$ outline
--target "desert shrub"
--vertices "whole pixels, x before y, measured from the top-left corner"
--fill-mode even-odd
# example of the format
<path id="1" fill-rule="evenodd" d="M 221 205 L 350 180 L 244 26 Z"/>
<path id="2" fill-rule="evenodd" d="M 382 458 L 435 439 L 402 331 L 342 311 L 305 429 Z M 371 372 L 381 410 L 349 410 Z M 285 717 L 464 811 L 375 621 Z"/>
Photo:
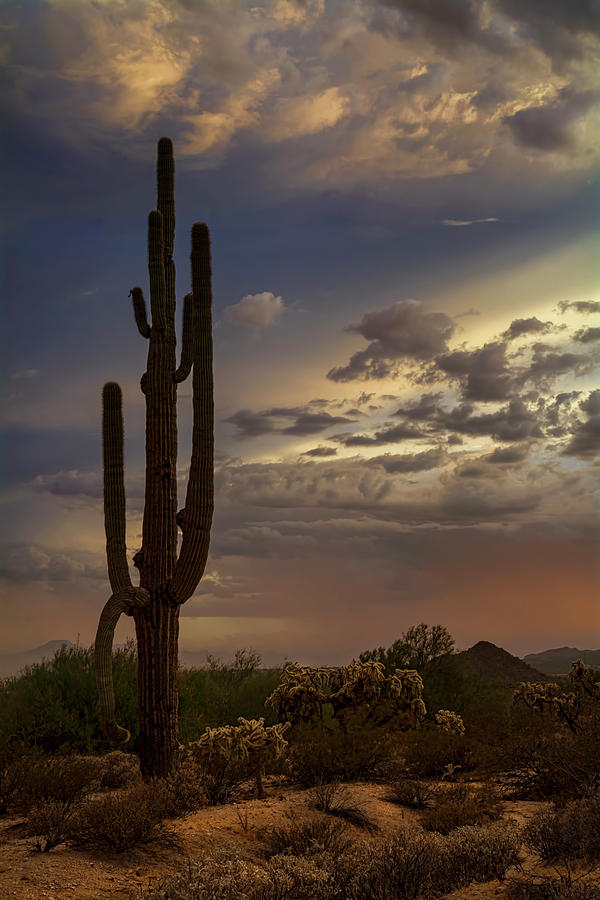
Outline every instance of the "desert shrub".
<path id="1" fill-rule="evenodd" d="M 434 726 L 426 726 L 420 729 L 404 734 L 402 740 L 402 750 L 407 770 L 412 774 L 421 777 L 435 776 L 439 777 L 443 775 L 449 770 L 464 772 L 472 768 L 471 752 L 467 739 L 462 735 L 445 732 Z"/>
<path id="2" fill-rule="evenodd" d="M 68 835 L 69 843 L 77 847 L 94 847 L 107 848 L 120 852 L 141 844 L 147 844 L 164 836 L 163 820 L 166 816 L 164 795 L 157 784 L 139 784 L 120 792 L 90 799 L 81 806 L 69 824 Z"/>
<path id="3" fill-rule="evenodd" d="M 208 803 L 201 776 L 193 759 L 189 756 L 184 756 L 180 761 L 177 770 L 171 775 L 158 781 L 157 785 L 163 795 L 165 815 L 171 818 L 182 816 L 195 811 Z"/>
<path id="4" fill-rule="evenodd" d="M 358 827 L 375 830 L 376 826 L 365 811 L 362 805 L 353 801 L 347 788 L 338 782 L 317 784 L 313 789 L 311 800 L 312 806 L 319 811 L 339 818 Z"/>
<path id="5" fill-rule="evenodd" d="M 437 789 L 434 794 L 435 806 L 431 809 L 426 810 L 421 819 L 421 823 L 426 830 L 433 831 L 443 834 L 448 834 L 458 827 L 468 825 L 482 825 L 496 820 L 501 817 L 504 805 L 501 797 L 497 789 L 489 783 L 481 787 L 472 787 L 465 784 L 449 785 L 444 788 Z"/>
<path id="6" fill-rule="evenodd" d="M 373 774 L 378 767 L 394 754 L 394 735 L 390 728 L 369 720 L 367 710 L 347 710 L 343 729 L 337 720 L 319 721 L 314 724 L 303 723 L 293 726 L 290 732 L 288 758 L 291 775 L 303 785 L 311 786 L 326 781 L 344 781 L 361 779 Z"/>
<path id="7" fill-rule="evenodd" d="M 262 836 L 265 847 L 265 856 L 270 857 L 283 852 L 295 856 L 313 855 L 318 853 L 329 852 L 340 855 L 350 846 L 345 827 L 341 822 L 333 821 L 323 816 L 315 815 L 305 819 L 295 819 L 290 816 L 289 825 L 275 826 L 263 831 Z"/>
<path id="8" fill-rule="evenodd" d="M 427 833 L 420 830 L 404 830 L 382 843 L 355 845 L 338 864 L 334 875 L 341 892 L 340 897 L 351 897 L 355 900 L 415 900 L 422 895 L 432 897 L 441 895 L 476 882 L 484 882 L 504 877 L 508 869 L 518 861 L 519 840 L 517 828 L 506 823 L 496 823 L 488 826 L 464 826 L 448 836 Z"/>
<path id="9" fill-rule="evenodd" d="M 413 779 L 402 776 L 390 782 L 387 799 L 392 802 L 415 809 L 424 809 L 427 805 L 434 795 L 434 786 L 431 784 L 418 779 Z"/>
<path id="10" fill-rule="evenodd" d="M 255 895 L 263 900 L 325 900 L 343 897 L 340 892 L 333 873 L 335 866 L 331 853 L 319 853 L 312 856 L 296 856 L 281 854 L 272 857 L 267 863 L 264 870 L 268 883 Z"/>
<path id="11" fill-rule="evenodd" d="M 67 837 L 70 825 L 88 794 L 99 787 L 100 765 L 98 759 L 91 757 L 37 759 L 29 763 L 26 776 L 21 786 L 19 805 L 27 811 L 26 829 L 28 834 L 35 838 L 34 847 L 38 852 L 47 852 L 63 842 Z"/>
<path id="12" fill-rule="evenodd" d="M 97 789 L 100 781 L 101 763 L 97 757 L 68 757 L 35 758 L 29 761 L 26 778 L 22 786 L 19 802 L 20 809 L 27 810 L 48 800 L 57 801 L 69 809 L 77 805 L 92 791 Z"/>
<path id="13" fill-rule="evenodd" d="M 269 896 L 263 892 L 267 882 L 267 878 L 263 868 L 250 862 L 238 851 L 231 848 L 207 848 L 201 857 L 194 860 L 189 860 L 187 866 L 180 872 L 163 879 L 157 886 L 151 888 L 143 896 L 149 900 L 260 900 Z"/>
<path id="14" fill-rule="evenodd" d="M 507 895 L 512 900 L 600 900 L 600 882 L 596 880 L 573 881 L 569 878 L 560 877 L 554 878 L 512 880 L 508 885 Z"/>
<path id="15" fill-rule="evenodd" d="M 100 788 L 115 789 L 128 787 L 140 780 L 139 760 L 135 755 L 121 751 L 115 750 L 100 757 Z"/>
<path id="16" fill-rule="evenodd" d="M 528 821 L 523 830 L 524 843 L 545 862 L 554 863 L 580 859 L 590 862 L 600 861 L 600 796 L 597 796 L 569 802 L 560 808 L 542 810 Z"/>
<path id="17" fill-rule="evenodd" d="M 34 756 L 20 743 L 0 734 L 0 815 L 5 815 L 18 800 L 22 793 L 27 780 L 29 769 Z"/>

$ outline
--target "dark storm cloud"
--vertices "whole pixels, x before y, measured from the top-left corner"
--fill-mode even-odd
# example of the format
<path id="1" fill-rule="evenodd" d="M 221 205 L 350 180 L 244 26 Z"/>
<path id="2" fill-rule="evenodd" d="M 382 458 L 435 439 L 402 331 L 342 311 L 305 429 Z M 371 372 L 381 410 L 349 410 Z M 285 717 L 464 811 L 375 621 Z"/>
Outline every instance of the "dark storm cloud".
<path id="1" fill-rule="evenodd" d="M 315 413 L 306 408 L 273 408 L 257 412 L 246 409 L 238 411 L 223 421 L 237 426 L 237 436 L 243 438 L 255 437 L 272 433 L 300 436 L 307 436 L 320 433 L 332 426 L 342 424 L 349 424 L 357 420 L 343 416 L 334 416 L 325 412 Z M 290 419 L 294 420 L 292 424 L 286 426 L 285 422 Z"/>
<path id="2" fill-rule="evenodd" d="M 347 331 L 356 332 L 370 342 L 367 348 L 354 354 L 346 366 L 332 368 L 327 375 L 330 380 L 341 382 L 370 378 L 381 379 L 392 375 L 401 361 L 426 361 L 447 350 L 447 344 L 456 327 L 453 321 L 445 314 L 424 312 L 420 303 L 413 300 L 397 301 L 387 308 L 365 314 L 359 323 L 348 326 Z"/>
<path id="3" fill-rule="evenodd" d="M 511 340 L 527 334 L 538 333 L 545 333 L 551 330 L 553 326 L 551 322 L 543 322 L 535 317 L 516 319 L 512 321 L 508 329 L 504 332 L 504 336 L 507 340 Z"/>
<path id="4" fill-rule="evenodd" d="M 463 382 L 463 391 L 465 399 L 487 401 L 508 399 L 514 388 L 514 380 L 507 367 L 506 352 L 506 343 L 494 342 L 474 351 L 459 350 L 437 357 L 436 363 L 437 367 L 451 376 L 460 378 Z"/>
<path id="5" fill-rule="evenodd" d="M 575 333 L 574 340 L 581 343 L 589 343 L 600 340 L 600 327 L 581 328 Z"/>
<path id="6" fill-rule="evenodd" d="M 572 438 L 567 446 L 563 451 L 562 456 L 574 456 L 586 460 L 593 459 L 600 450 L 600 390 L 595 390 L 584 400 L 579 404 L 580 410 L 585 414 L 585 419 L 579 421 L 574 425 Z"/>
<path id="7" fill-rule="evenodd" d="M 465 43 L 478 44 L 493 52 L 503 54 L 510 53 L 520 39 L 534 44 L 553 60 L 554 66 L 559 70 L 570 58 L 579 58 L 582 54 L 580 35 L 596 35 L 600 26 L 598 4 L 593 0 L 551 0 L 547 3 L 534 0 L 497 0 L 486 7 L 476 0 L 376 0 L 374 7 L 394 12 L 387 15 L 374 15 L 371 27 L 393 32 L 401 38 L 410 38 L 416 28 L 441 49 L 456 55 Z M 509 31 L 501 21 L 501 16 L 511 20 L 512 27 Z"/>
<path id="8" fill-rule="evenodd" d="M 434 417 L 439 409 L 439 402 L 442 396 L 442 393 L 427 393 L 422 395 L 417 402 L 410 403 L 406 406 L 399 408 L 395 413 L 396 416 L 401 416 L 407 419 L 419 421 L 428 420 Z"/>
<path id="9" fill-rule="evenodd" d="M 534 345 L 532 362 L 522 377 L 522 381 L 530 381 L 537 383 L 553 379 L 568 373 L 576 376 L 586 374 L 592 371 L 598 358 L 598 353 L 579 354 L 571 352 L 560 352 L 542 343 Z"/>
<path id="10" fill-rule="evenodd" d="M 563 89 L 556 100 L 548 104 L 520 110 L 513 115 L 504 118 L 504 122 L 509 128 L 515 141 L 519 146 L 547 151 L 565 150 L 575 143 L 573 125 L 577 119 L 584 115 L 597 100 L 597 93 L 590 91 L 578 93 L 568 89 Z"/>
<path id="11" fill-rule="evenodd" d="M 102 475 L 97 472 L 80 472 L 76 470 L 62 471 L 51 474 L 37 475 L 31 483 L 35 491 L 41 493 L 46 493 L 65 498 L 88 498 L 92 500 L 97 500 L 103 497 Z M 138 501 L 144 497 L 145 487 L 143 478 L 127 476 L 126 481 L 126 493 L 129 500 Z"/>
<path id="12" fill-rule="evenodd" d="M 515 446 L 511 447 L 497 447 L 487 458 L 487 462 L 494 464 L 516 464 L 522 462 L 528 458 L 528 449 Z"/>
<path id="13" fill-rule="evenodd" d="M 449 430 L 474 436 L 490 436 L 495 440 L 502 442 L 522 441 L 543 436 L 536 414 L 519 398 L 512 398 L 506 407 L 494 413 L 473 416 L 474 406 L 467 404 L 462 405 L 447 413 L 442 414 L 440 421 Z"/>
<path id="14" fill-rule="evenodd" d="M 324 457 L 329 457 L 337 455 L 337 449 L 328 447 L 316 447 L 304 452 L 301 456 L 307 456 L 315 458 Z"/>
<path id="15" fill-rule="evenodd" d="M 560 301 L 558 307 L 560 312 L 564 313 L 568 310 L 573 310 L 576 312 L 583 314 L 589 314 L 600 313 L 600 301 Z"/>
<path id="16" fill-rule="evenodd" d="M 431 470 L 447 464 L 448 458 L 446 453 L 442 448 L 438 447 L 430 450 L 412 454 L 402 454 L 398 455 L 386 454 L 371 459 L 369 463 L 379 465 L 383 467 L 388 474 L 397 474 Z"/>
<path id="17" fill-rule="evenodd" d="M 391 425 L 377 431 L 372 435 L 358 435 L 341 434 L 332 436 L 330 439 L 342 444 L 347 447 L 374 446 L 387 444 L 409 439 L 422 439 L 427 436 L 420 430 L 410 425 L 400 424 L 398 425 Z"/>

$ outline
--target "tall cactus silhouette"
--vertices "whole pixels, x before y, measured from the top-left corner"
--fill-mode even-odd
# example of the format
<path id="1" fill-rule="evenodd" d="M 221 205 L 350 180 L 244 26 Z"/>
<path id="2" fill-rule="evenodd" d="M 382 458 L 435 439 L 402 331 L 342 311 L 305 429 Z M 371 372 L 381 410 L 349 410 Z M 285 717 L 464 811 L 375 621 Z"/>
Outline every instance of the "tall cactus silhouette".
<path id="1" fill-rule="evenodd" d="M 213 405 L 210 240 L 206 224 L 194 223 L 191 238 L 192 293 L 184 297 L 182 342 L 179 368 L 176 363 L 174 233 L 174 167 L 172 142 L 166 137 L 158 141 L 157 178 L 158 208 L 148 216 L 148 258 L 151 316 L 149 325 L 142 288 L 134 287 L 131 292 L 136 323 L 141 336 L 149 340 L 147 368 L 140 382 L 146 401 L 146 481 L 141 550 L 132 559 L 139 572 L 139 587 L 132 584 L 126 557 L 122 403 L 120 385 L 110 381 L 103 388 L 103 456 L 105 528 L 108 571 L 112 594 L 100 616 L 95 645 L 95 659 L 100 711 L 104 732 L 111 741 L 126 742 L 130 734 L 116 723 L 112 668 L 112 646 L 115 627 L 122 612 L 134 617 L 138 651 L 138 696 L 140 719 L 139 753 L 142 774 L 146 778 L 168 774 L 176 766 L 178 701 L 176 683 L 180 606 L 191 597 L 204 572 L 208 553 L 213 509 Z M 192 455 L 184 509 L 177 512 L 176 461 L 177 457 L 176 388 L 193 370 L 193 395 Z M 179 558 L 177 554 L 178 526 L 183 534 Z"/>

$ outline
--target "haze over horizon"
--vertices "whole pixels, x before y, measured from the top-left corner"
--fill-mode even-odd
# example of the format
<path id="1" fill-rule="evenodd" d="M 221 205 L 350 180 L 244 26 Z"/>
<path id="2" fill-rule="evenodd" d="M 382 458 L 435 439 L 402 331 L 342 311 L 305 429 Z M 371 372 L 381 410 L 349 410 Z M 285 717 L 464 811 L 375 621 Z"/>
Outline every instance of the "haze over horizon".
<path id="1" fill-rule="evenodd" d="M 146 216 L 155 204 L 155 142 L 164 133 L 175 141 L 177 304 L 189 288 L 189 229 L 203 219 L 212 231 L 215 329 L 216 509 L 207 574 L 182 612 L 179 647 L 225 655 L 251 645 L 268 661 L 288 656 L 309 663 L 341 663 L 376 645 L 389 645 L 413 623 L 444 624 L 462 648 L 486 639 L 519 656 L 561 646 L 600 647 L 598 580 L 598 482 L 600 293 L 598 289 L 598 21 L 590 3 L 447 0 L 219 0 L 33 0 L 0 7 L 5 204 L 4 483 L 0 653 L 29 649 L 61 635 L 90 644 L 108 591 L 102 518 L 100 392 L 105 381 L 119 381 L 124 397 L 129 559 L 140 546 L 144 464 L 144 399 L 138 387 L 148 347 L 136 330 L 128 292 L 147 283 Z M 185 383 L 179 391 L 181 501 L 190 454 L 191 388 Z M 117 643 L 134 633 L 129 619 L 117 628 Z"/>

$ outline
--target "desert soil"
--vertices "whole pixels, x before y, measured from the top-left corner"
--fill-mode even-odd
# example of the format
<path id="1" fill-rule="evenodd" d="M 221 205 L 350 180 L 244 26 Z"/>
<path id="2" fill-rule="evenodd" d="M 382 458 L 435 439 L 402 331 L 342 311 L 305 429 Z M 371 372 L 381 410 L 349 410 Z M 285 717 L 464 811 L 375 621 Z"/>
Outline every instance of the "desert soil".
<path id="1" fill-rule="evenodd" d="M 201 856 L 206 847 L 231 845 L 247 853 L 249 857 L 260 859 L 260 830 L 287 822 L 290 814 L 297 818 L 310 812 L 310 791 L 294 788 L 277 778 L 266 778 L 265 783 L 267 797 L 263 800 L 241 798 L 237 803 L 203 809 L 186 817 L 167 822 L 173 840 L 121 853 L 75 850 L 62 844 L 47 854 L 32 852 L 32 839 L 24 835 L 23 819 L 0 819 L 0 897 L 27 900 L 48 900 L 116 898 L 127 900 L 140 897 L 143 889 L 156 884 L 170 874 L 185 867 L 187 859 Z M 384 800 L 387 786 L 373 783 L 348 784 L 348 792 L 355 803 L 362 806 L 377 825 L 379 835 L 389 833 L 402 826 L 418 820 L 418 814 Z M 448 898 L 470 900 L 489 900 L 506 896 L 506 886 L 497 881 L 453 892 Z M 510 802 L 506 804 L 505 817 L 521 824 L 545 804 L 537 802 Z M 537 870 L 534 860 L 522 853 L 524 871 Z M 358 837 L 365 839 L 365 832 L 351 826 Z"/>

